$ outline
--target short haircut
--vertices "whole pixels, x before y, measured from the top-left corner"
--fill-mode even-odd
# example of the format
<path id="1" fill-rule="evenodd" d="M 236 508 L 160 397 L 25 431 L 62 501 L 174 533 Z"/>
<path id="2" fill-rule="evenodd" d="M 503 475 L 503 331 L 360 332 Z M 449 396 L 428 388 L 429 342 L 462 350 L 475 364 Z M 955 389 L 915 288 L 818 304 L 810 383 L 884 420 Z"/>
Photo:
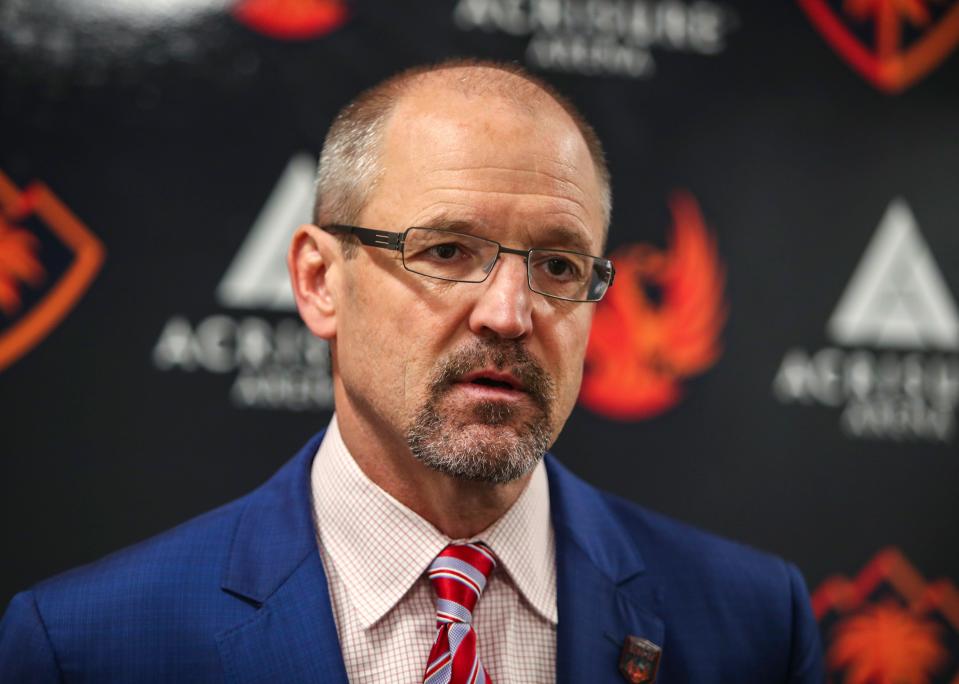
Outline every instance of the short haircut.
<path id="1" fill-rule="evenodd" d="M 604 245 L 611 214 L 610 175 L 601 143 L 595 131 L 568 99 L 561 95 L 554 87 L 517 64 L 475 59 L 454 59 L 431 65 L 413 67 L 397 74 L 363 92 L 341 110 L 335 118 L 326 136 L 318 166 L 313 220 L 316 225 L 356 223 L 382 172 L 380 161 L 384 133 L 391 114 L 400 100 L 431 76 L 447 70 L 461 70 L 460 74 L 446 80 L 443 85 L 471 94 L 491 94 L 511 100 L 516 105 L 533 111 L 536 98 L 545 95 L 566 112 L 582 136 L 591 157 L 600 186 Z M 343 236 L 340 242 L 348 259 L 355 253 L 357 242 L 350 236 Z"/>

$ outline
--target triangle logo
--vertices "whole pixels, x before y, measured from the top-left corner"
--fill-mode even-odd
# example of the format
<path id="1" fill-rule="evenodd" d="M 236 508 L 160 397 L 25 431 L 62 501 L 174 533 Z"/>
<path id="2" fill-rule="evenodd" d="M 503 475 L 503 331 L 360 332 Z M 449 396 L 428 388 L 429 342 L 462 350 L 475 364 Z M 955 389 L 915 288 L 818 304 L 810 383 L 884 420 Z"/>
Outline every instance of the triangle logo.
<path id="1" fill-rule="evenodd" d="M 217 287 L 216 294 L 217 301 L 226 307 L 286 311 L 295 311 L 295 305 L 286 265 L 286 253 L 294 232 L 299 225 L 310 222 L 313 202 L 316 160 L 308 153 L 299 153 L 291 158 L 261 210 L 247 236 Z"/>
<path id="2" fill-rule="evenodd" d="M 827 326 L 828 333 L 836 342 L 847 346 L 866 345 L 882 348 L 935 348 L 949 350 L 959 350 L 959 313 L 953 298 L 920 231 L 914 215 L 904 199 L 896 198 L 891 202 Z"/>

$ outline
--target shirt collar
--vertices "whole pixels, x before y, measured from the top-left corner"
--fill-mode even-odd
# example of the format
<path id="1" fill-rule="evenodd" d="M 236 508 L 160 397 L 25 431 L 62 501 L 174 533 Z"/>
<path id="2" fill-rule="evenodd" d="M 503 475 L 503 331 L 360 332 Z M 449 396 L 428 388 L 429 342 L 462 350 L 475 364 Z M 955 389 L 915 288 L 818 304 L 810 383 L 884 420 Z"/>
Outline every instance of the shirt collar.
<path id="1" fill-rule="evenodd" d="M 371 627 L 390 611 L 426 571 L 433 560 L 452 540 L 370 480 L 355 462 L 342 439 L 334 416 L 315 457 L 310 474 L 319 538 L 324 554 L 334 565 L 364 629 Z M 469 541 L 483 540 L 493 550 L 506 574 L 533 609 L 551 623 L 557 624 L 554 536 L 549 513 L 549 494 L 545 466 L 541 461 L 535 469 L 528 485 L 511 508 L 497 522 Z M 377 571 L 370 572 L 370 558 L 377 559 Z"/>

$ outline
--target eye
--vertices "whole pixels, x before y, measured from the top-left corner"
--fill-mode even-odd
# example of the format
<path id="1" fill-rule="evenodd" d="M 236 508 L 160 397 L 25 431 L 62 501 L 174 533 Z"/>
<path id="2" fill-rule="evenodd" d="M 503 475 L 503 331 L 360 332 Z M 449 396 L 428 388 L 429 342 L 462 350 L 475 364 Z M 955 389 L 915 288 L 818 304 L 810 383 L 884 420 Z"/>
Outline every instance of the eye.
<path id="1" fill-rule="evenodd" d="M 582 276 L 581 270 L 574 260 L 558 254 L 551 254 L 542 260 L 539 265 L 545 272 L 548 277 L 557 281 L 567 282 L 580 280 Z"/>
<path id="2" fill-rule="evenodd" d="M 460 246 L 454 243 L 444 243 L 430 246 L 426 251 L 427 256 L 433 257 L 438 260 L 451 260 L 462 254 L 463 250 Z"/>
<path id="3" fill-rule="evenodd" d="M 567 275 L 573 266 L 567 260 L 553 257 L 547 263 L 547 269 L 552 276 L 559 277 Z"/>

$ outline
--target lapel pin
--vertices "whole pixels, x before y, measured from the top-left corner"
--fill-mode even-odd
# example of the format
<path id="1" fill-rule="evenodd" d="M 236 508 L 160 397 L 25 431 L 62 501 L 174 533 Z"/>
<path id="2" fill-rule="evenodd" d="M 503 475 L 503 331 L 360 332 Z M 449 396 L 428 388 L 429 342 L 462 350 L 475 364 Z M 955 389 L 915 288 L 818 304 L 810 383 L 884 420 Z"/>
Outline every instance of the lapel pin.
<path id="1" fill-rule="evenodd" d="M 645 639 L 630 635 L 624 641 L 619 664 L 619 669 L 626 680 L 632 684 L 650 684 L 655 681 L 662 648 Z"/>

